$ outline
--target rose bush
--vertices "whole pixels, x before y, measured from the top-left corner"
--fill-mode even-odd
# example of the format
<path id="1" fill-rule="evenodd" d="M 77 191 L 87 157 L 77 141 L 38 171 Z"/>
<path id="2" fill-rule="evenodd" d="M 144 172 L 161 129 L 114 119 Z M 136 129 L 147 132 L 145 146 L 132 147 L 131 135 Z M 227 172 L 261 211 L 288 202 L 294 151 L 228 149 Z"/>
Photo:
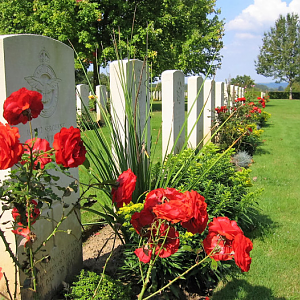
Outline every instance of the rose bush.
<path id="1" fill-rule="evenodd" d="M 203 262 L 209 257 L 213 260 L 218 261 L 229 261 L 234 258 L 235 263 L 244 272 L 250 269 L 251 259 L 249 254 L 252 249 L 252 242 L 244 236 L 243 232 L 235 221 L 231 221 L 228 217 L 221 217 L 215 218 L 208 225 L 208 233 L 204 240 L 204 232 L 207 226 L 208 221 L 207 206 L 204 197 L 194 190 L 190 191 L 182 192 L 174 188 L 159 188 L 149 192 L 146 196 L 142 206 L 135 204 L 130 204 L 119 207 L 121 217 L 124 211 L 130 211 L 131 216 L 130 223 L 139 237 L 137 241 L 133 236 L 128 242 L 131 246 L 126 254 L 125 262 L 132 261 L 128 254 L 131 250 L 133 245 L 136 245 L 133 251 L 142 265 L 139 266 L 133 265 L 135 270 L 140 270 L 143 277 L 143 286 L 139 298 L 141 300 L 154 271 L 159 278 L 163 279 L 162 274 L 159 277 L 156 269 L 161 265 L 167 267 L 164 260 L 157 260 L 157 258 L 164 259 L 168 259 L 170 265 L 176 262 L 172 259 L 179 251 L 182 258 L 185 252 L 187 258 L 189 252 L 197 254 L 196 263 L 186 270 L 182 269 L 172 279 L 162 280 L 166 285 L 157 290 L 161 291 L 183 275 L 179 275 L 184 271 L 184 275 Z M 199 240 L 192 247 L 188 248 L 183 239 L 187 232 L 194 237 L 194 241 Z M 199 256 L 200 251 L 199 246 L 202 238 L 204 250 L 207 256 Z M 137 207 L 138 211 L 134 211 L 133 207 Z M 187 253 L 184 249 L 190 249 Z M 127 223 L 123 220 L 123 224 Z"/>
<path id="2" fill-rule="evenodd" d="M 19 245 L 24 247 L 22 261 L 17 260 L 18 254 L 11 250 L 10 245 L 7 241 L 3 230 L 0 227 L 0 235 L 6 249 L 18 268 L 23 270 L 30 282 L 26 285 L 34 292 L 34 299 L 39 299 L 37 292 L 37 266 L 43 260 L 34 258 L 39 250 L 46 251 L 43 247 L 56 233 L 61 223 L 76 209 L 76 202 L 65 215 L 65 204 L 62 205 L 62 219 L 57 221 L 51 234 L 43 241 L 34 232 L 35 223 L 41 217 L 41 210 L 45 203 L 50 208 L 54 200 L 61 201 L 73 191 L 77 191 L 77 183 L 73 182 L 67 187 L 60 186 L 58 172 L 63 172 L 66 176 L 70 175 L 65 168 L 76 167 L 84 162 L 86 151 L 81 139 L 79 129 L 73 128 L 63 128 L 54 136 L 54 150 L 50 147 L 49 142 L 44 139 L 32 136 L 22 145 L 19 140 L 20 136 L 18 128 L 9 126 L 21 123 L 25 124 L 29 122 L 31 135 L 31 120 L 38 117 L 43 108 L 42 97 L 40 93 L 23 88 L 11 94 L 5 101 L 3 106 L 4 110 L 3 115 L 9 124 L 0 124 L 0 169 L 5 170 L 14 166 L 13 170 L 9 171 L 9 179 L 1 180 L 0 193 L 0 200 L 2 204 L 2 213 L 0 219 L 5 212 L 12 208 L 13 226 L 12 232 L 17 236 L 23 237 Z M 39 241 L 39 245 L 33 246 L 36 241 Z M 52 154 L 55 153 L 55 160 Z"/>

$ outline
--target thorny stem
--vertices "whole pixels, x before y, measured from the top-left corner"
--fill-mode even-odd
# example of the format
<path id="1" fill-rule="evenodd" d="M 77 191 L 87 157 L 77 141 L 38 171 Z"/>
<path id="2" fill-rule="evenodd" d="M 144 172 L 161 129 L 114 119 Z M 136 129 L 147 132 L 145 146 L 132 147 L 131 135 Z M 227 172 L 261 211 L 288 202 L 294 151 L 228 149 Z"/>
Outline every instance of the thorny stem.
<path id="1" fill-rule="evenodd" d="M 4 237 L 4 233 L 0 228 L 0 236 L 3 241 L 4 244 L 7 252 L 8 252 L 14 263 L 16 265 L 20 268 L 21 268 L 21 266 L 19 262 L 10 248 L 9 244 L 6 240 L 5 235 Z"/>
<path id="2" fill-rule="evenodd" d="M 5 279 L 7 290 L 8 295 L 9 293 L 9 298 L 2 293 L 0 291 L 0 295 L 6 299 L 11 300 L 13 300 L 11 293 L 10 293 L 8 280 L 6 275 L 3 271 L 3 275 Z"/>
<path id="3" fill-rule="evenodd" d="M 66 216 L 65 216 L 63 212 L 63 214 L 60 221 L 58 222 L 50 235 L 39 245 L 33 253 L 34 254 L 35 254 L 50 240 L 58 231 L 59 226 L 63 223 L 63 221 L 67 219 L 70 214 L 75 210 L 76 206 L 76 203 Z"/>

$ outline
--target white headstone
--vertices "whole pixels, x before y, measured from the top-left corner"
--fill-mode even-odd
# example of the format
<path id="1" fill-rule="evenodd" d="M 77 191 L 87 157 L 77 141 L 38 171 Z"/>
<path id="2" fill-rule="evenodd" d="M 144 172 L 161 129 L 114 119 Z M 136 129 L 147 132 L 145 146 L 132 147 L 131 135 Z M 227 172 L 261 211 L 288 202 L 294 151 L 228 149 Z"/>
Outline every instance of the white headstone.
<path id="1" fill-rule="evenodd" d="M 243 98 L 245 95 L 245 88 L 242 88 L 242 91 L 241 94 Z"/>
<path id="2" fill-rule="evenodd" d="M 222 82 L 216 82 L 215 87 L 215 106 L 217 107 L 221 107 L 224 102 L 224 83 Z"/>
<path id="3" fill-rule="evenodd" d="M 211 136 L 212 115 L 211 111 L 212 95 L 212 81 L 210 80 L 205 80 L 204 85 L 204 105 L 205 107 L 203 113 L 203 119 L 204 141 L 204 145 L 210 140 Z"/>
<path id="4" fill-rule="evenodd" d="M 185 133 L 182 129 L 185 119 L 185 109 L 184 86 L 184 76 L 183 72 L 176 70 L 168 70 L 163 72 L 161 77 L 162 83 L 162 157 L 164 158 L 167 154 L 180 152 L 181 149 L 185 141 Z"/>
<path id="5" fill-rule="evenodd" d="M 203 147 L 201 142 L 204 136 L 203 135 L 203 81 L 202 77 L 198 76 L 188 77 L 188 120 L 187 127 L 188 125 L 187 133 L 189 137 L 188 145 L 194 149 L 198 147 Z"/>
<path id="6" fill-rule="evenodd" d="M 226 105 L 227 107 L 231 106 L 229 104 L 229 99 L 228 86 L 225 82 L 224 84 L 224 100 L 223 104 L 221 103 L 222 105 Z"/>
<path id="7" fill-rule="evenodd" d="M 147 70 L 144 66 L 144 63 L 139 60 L 133 59 L 131 60 L 115 61 L 110 64 L 110 80 L 111 102 L 111 112 L 112 122 L 121 139 L 120 140 L 121 146 L 128 154 L 128 161 L 131 159 L 130 154 L 129 147 L 131 147 L 129 141 L 128 122 L 125 109 L 128 111 L 130 107 L 127 109 L 126 105 L 131 105 L 131 111 L 133 114 L 136 106 L 136 111 L 137 115 L 136 119 L 137 121 L 136 128 L 138 136 L 146 143 L 148 153 L 150 153 L 150 122 L 149 118 L 150 102 Z"/>
<path id="8" fill-rule="evenodd" d="M 77 113 L 80 115 L 86 111 L 86 108 L 88 111 L 89 107 L 89 86 L 85 84 L 80 84 L 76 86 L 76 95 Z"/>
<path id="9" fill-rule="evenodd" d="M 229 101 L 230 105 L 229 105 L 230 107 L 233 106 L 235 98 L 235 87 L 234 85 L 230 85 Z"/>
<path id="10" fill-rule="evenodd" d="M 47 139 L 52 146 L 54 134 L 60 131 L 62 127 L 76 126 L 75 80 L 74 75 L 74 60 L 73 49 L 60 42 L 43 36 L 23 34 L 25 35 L 12 35 L 0 36 L 0 104 L 0 122 L 7 123 L 3 118 L 3 103 L 9 95 L 23 87 L 42 93 L 43 97 L 44 108 L 39 117 L 32 120 L 32 127 L 38 133 L 38 137 Z M 38 270 L 37 276 L 39 299 L 44 300 L 51 299 L 63 281 L 67 281 L 81 269 L 82 263 L 81 232 L 81 227 L 76 215 L 72 214 L 61 226 L 61 230 L 72 230 L 72 234 L 58 233 L 42 249 L 46 251 L 36 255 L 37 260 L 49 254 L 49 262 L 39 263 L 36 266 Z M 53 218 L 53 223 L 43 219 L 36 222 L 33 226 L 33 231 L 37 236 L 37 242 L 33 243 L 33 248 L 38 246 L 52 232 L 55 222 L 60 221 L 63 209 L 60 202 L 54 202 L 51 210 L 44 208 L 42 215 Z M 1 264 L 2 270 L 8 277 L 12 289 L 14 285 L 14 270 L 12 262 L 1 241 L 0 246 Z M 22 143 L 31 137 L 28 124 L 18 124 Z M 10 224 L 6 226 L 1 225 L 2 230 L 6 230 L 5 234 L 9 239 L 11 249 L 15 251 L 17 246 L 11 232 Z M 30 290 L 21 290 L 22 299 L 34 299 Z M 65 198 L 65 202 L 70 204 L 76 202 L 79 195 L 73 193 L 71 197 Z M 66 186 L 72 181 L 62 175 L 58 183 L 62 186 Z M 19 286 L 23 284 L 25 277 L 22 271 L 18 272 L 17 279 Z M 5 219 L 12 220 L 11 213 L 6 210 L 1 221 Z M 1 279 L 0 284 L 1 292 L 6 293 L 5 281 Z M 78 178 L 78 171 L 76 167 L 71 170 L 73 177 Z M 19 257 L 23 250 L 21 245 L 18 249 Z M 0 172 L 0 178 L 4 175 Z"/>
<path id="11" fill-rule="evenodd" d="M 97 122 L 100 121 L 104 122 L 105 121 L 104 114 L 108 113 L 107 112 L 106 106 L 107 102 L 107 90 L 105 85 L 100 85 L 96 86 L 96 110 L 97 116 L 96 120 Z"/>
<path id="12" fill-rule="evenodd" d="M 211 125 L 214 122 L 215 118 L 216 99 L 216 87 L 215 82 L 213 79 L 211 82 L 211 119 L 212 117 L 211 121 Z"/>

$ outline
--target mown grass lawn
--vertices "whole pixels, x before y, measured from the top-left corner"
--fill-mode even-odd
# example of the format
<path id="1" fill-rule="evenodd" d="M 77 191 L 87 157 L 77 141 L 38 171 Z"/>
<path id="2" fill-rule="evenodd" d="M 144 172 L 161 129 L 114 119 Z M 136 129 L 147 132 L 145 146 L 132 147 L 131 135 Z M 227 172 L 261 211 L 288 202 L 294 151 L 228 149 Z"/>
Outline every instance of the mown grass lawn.
<path id="1" fill-rule="evenodd" d="M 266 111 L 272 114 L 267 126 L 263 135 L 264 143 L 254 158 L 254 163 L 251 168 L 254 181 L 254 188 L 264 188 L 264 192 L 258 201 L 261 211 L 260 220 L 261 228 L 247 234 L 253 241 L 254 248 L 251 253 L 252 263 L 250 271 L 226 283 L 220 283 L 211 299 L 216 300 L 267 300 L 271 299 L 282 300 L 293 300 L 300 299 L 300 265 L 299 261 L 300 249 L 300 144 L 300 100 L 273 100 L 267 104 Z"/>

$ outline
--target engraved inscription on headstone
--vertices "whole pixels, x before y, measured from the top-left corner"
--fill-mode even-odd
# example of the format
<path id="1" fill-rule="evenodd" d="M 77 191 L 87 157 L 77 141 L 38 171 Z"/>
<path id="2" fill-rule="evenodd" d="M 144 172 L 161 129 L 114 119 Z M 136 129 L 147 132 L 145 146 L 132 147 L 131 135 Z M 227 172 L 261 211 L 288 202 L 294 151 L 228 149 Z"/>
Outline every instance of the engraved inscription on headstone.
<path id="1" fill-rule="evenodd" d="M 25 77 L 26 80 L 31 87 L 31 89 L 40 92 L 43 96 L 42 100 L 44 107 L 42 111 L 40 116 L 47 118 L 51 116 L 55 111 L 57 105 L 59 88 L 58 89 L 58 84 L 62 79 L 57 78 L 53 68 L 49 65 L 50 61 L 50 56 L 48 52 L 44 49 L 40 52 L 39 59 L 41 64 L 37 67 L 32 76 Z"/>

